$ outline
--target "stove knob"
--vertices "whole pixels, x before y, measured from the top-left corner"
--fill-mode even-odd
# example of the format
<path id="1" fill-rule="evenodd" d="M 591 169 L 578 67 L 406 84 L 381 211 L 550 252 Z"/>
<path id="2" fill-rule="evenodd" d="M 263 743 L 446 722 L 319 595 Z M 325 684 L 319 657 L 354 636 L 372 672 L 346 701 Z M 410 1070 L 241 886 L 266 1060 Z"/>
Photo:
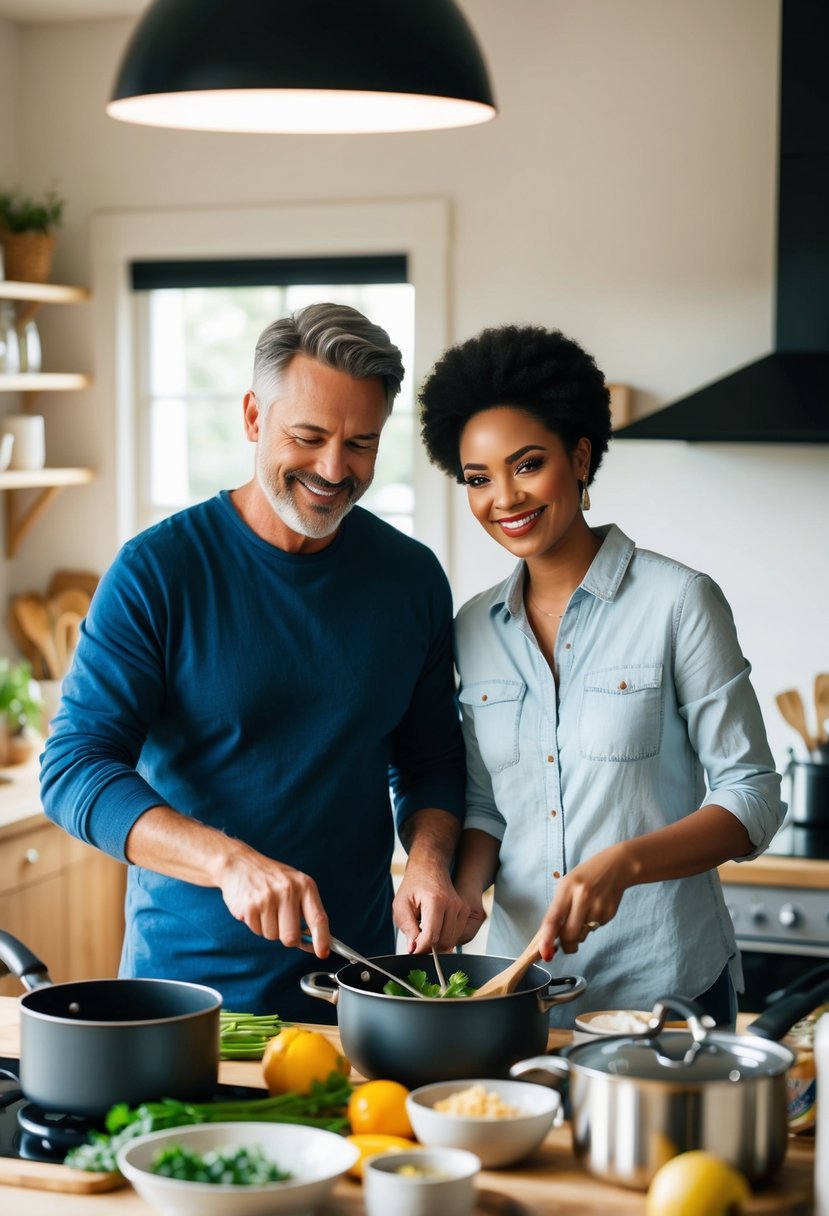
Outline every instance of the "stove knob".
<path id="1" fill-rule="evenodd" d="M 799 925 L 802 919 L 800 911 L 791 903 L 787 903 L 782 906 L 779 913 L 779 921 L 782 926 L 789 928 L 793 928 Z"/>
<path id="2" fill-rule="evenodd" d="M 765 924 L 768 918 L 766 911 L 762 905 L 757 904 L 752 906 L 750 910 L 750 918 L 753 924 L 758 925 Z"/>

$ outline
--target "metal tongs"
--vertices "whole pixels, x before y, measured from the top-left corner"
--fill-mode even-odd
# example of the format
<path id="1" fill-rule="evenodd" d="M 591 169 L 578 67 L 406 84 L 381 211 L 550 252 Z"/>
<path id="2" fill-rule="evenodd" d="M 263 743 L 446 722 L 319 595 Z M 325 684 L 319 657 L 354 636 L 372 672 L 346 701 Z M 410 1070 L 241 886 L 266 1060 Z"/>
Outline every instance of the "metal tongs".
<path id="1" fill-rule="evenodd" d="M 387 970 L 374 961 L 365 957 L 333 936 L 328 936 L 332 950 L 353 963 L 361 964 L 380 973 L 397 984 L 404 989 L 411 995 L 420 999 L 428 999 L 413 986 L 403 979 Z M 301 938 L 302 942 L 309 945 L 313 944 L 310 932 L 304 931 Z"/>

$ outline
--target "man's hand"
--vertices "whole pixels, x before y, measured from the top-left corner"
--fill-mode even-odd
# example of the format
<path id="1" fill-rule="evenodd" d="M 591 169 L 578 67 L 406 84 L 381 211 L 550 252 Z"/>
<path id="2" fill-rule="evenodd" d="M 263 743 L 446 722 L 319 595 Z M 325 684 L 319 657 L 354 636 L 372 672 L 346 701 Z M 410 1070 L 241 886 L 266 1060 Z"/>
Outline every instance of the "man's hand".
<path id="1" fill-rule="evenodd" d="M 255 933 L 289 947 L 300 947 L 303 921 L 311 935 L 314 952 L 319 958 L 327 958 L 330 948 L 328 919 L 315 882 L 306 874 L 261 854 L 243 842 L 165 806 L 158 806 L 149 809 L 137 819 L 127 838 L 126 853 L 130 862 L 199 886 L 218 888 L 231 914 Z"/>
<path id="2" fill-rule="evenodd" d="M 217 876 L 224 901 L 233 916 L 248 926 L 251 931 L 273 941 L 280 941 L 285 947 L 300 947 L 305 925 L 311 936 L 314 953 L 321 958 L 327 957 L 330 949 L 328 920 L 315 882 L 310 876 L 289 866 L 270 859 L 243 845 L 240 852 L 234 852 L 226 859 Z"/>
<path id="3" fill-rule="evenodd" d="M 434 947 L 446 950 L 455 945 L 469 920 L 470 910 L 452 884 L 450 869 L 460 832 L 460 824 L 454 816 L 442 810 L 428 808 L 415 813 L 403 825 L 401 836 L 409 854 L 404 876 L 393 905 L 394 922 L 409 942 L 409 953 L 424 953 Z"/>

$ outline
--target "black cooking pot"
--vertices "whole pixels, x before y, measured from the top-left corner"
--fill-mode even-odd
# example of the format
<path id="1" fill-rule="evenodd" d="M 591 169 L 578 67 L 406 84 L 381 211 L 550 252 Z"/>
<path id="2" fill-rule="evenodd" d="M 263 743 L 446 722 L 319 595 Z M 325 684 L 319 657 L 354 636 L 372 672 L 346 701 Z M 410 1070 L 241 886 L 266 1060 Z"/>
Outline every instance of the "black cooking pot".
<path id="1" fill-rule="evenodd" d="M 474 998 L 424 998 L 392 996 L 382 993 L 387 977 L 360 963 L 349 963 L 334 974 L 315 972 L 301 978 L 303 992 L 336 1005 L 339 1033 L 345 1055 L 363 1077 L 394 1079 L 411 1088 L 437 1081 L 474 1077 L 508 1077 L 510 1065 L 530 1051 L 545 1051 L 549 1029 L 548 1012 L 554 1005 L 574 999 L 587 989 L 583 977 L 553 977 L 538 964 L 531 967 L 515 992 L 502 996 Z M 462 969 L 475 989 L 515 960 L 472 954 L 452 954 L 438 956 L 445 975 Z M 374 960 L 387 971 L 404 979 L 414 969 L 425 970 L 433 983 L 438 981 L 434 965 L 429 956 L 391 955 Z"/>
<path id="2" fill-rule="evenodd" d="M 221 993 L 203 985 L 157 979 L 108 979 L 53 984 L 43 963 L 15 937 L 0 930 L 0 962 L 30 990 L 20 999 L 20 1085 L 25 1097 L 46 1110 L 100 1116 L 118 1101 L 133 1105 L 166 1097 L 194 1100 L 209 1096 L 218 1081 Z"/>
<path id="3" fill-rule="evenodd" d="M 674 1155 L 691 1150 L 710 1151 L 738 1168 L 752 1184 L 768 1179 L 783 1163 L 788 1142 L 786 1073 L 795 1064 L 795 1053 L 776 1040 L 829 995 L 829 981 L 808 991 L 796 991 L 783 998 L 739 1034 L 716 1028 L 695 1003 L 674 995 L 657 1003 L 648 1030 L 640 1034 L 607 1036 L 566 1047 L 555 1054 L 538 1056 L 515 1063 L 511 1076 L 557 1087 L 568 1082 L 571 1107 L 571 1130 L 575 1154 L 591 1173 L 608 1182 L 645 1191 L 659 1168 Z M 663 1028 L 670 1009 L 686 1018 L 690 1032 Z"/>

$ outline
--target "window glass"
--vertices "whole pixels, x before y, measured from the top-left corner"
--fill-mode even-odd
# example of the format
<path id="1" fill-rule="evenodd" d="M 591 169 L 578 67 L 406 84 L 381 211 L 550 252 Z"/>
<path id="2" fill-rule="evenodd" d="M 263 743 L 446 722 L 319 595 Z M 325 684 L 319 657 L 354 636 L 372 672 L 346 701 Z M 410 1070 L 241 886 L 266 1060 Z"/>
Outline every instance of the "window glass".
<path id="1" fill-rule="evenodd" d="M 392 414 L 383 431 L 374 482 L 360 503 L 411 535 L 413 528 L 414 395 L 410 372 L 414 356 L 414 288 L 408 283 L 381 284 L 163 288 L 137 292 L 140 341 L 138 411 L 138 525 L 141 529 L 175 511 L 251 479 L 254 451 L 244 437 L 241 401 L 251 382 L 254 346 L 261 331 L 275 319 L 309 303 L 328 300 L 352 305 L 385 329 L 400 348 L 407 373 Z"/>

